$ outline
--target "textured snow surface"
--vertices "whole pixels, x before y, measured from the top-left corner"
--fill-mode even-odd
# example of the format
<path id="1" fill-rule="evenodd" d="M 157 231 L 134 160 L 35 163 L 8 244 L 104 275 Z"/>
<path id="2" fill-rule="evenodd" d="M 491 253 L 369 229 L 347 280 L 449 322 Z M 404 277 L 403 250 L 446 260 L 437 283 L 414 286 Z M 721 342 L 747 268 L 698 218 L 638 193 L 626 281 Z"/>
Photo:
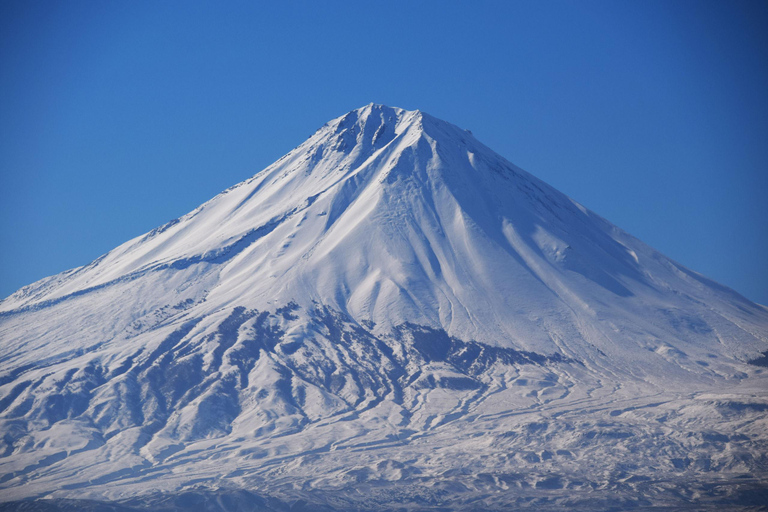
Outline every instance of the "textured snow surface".
<path id="1" fill-rule="evenodd" d="M 738 507 L 759 504 L 768 480 L 768 380 L 761 357 L 768 349 L 768 310 L 672 261 L 491 151 L 467 132 L 423 113 L 371 104 L 332 121 L 276 163 L 182 217 L 122 245 L 88 265 L 33 283 L 0 302 L 0 502 L 30 498 L 133 500 L 129 505 L 159 508 L 157 498 L 197 493 L 224 510 L 248 496 L 265 496 L 275 510 L 299 500 L 339 510 L 560 508 L 641 507 Z"/>

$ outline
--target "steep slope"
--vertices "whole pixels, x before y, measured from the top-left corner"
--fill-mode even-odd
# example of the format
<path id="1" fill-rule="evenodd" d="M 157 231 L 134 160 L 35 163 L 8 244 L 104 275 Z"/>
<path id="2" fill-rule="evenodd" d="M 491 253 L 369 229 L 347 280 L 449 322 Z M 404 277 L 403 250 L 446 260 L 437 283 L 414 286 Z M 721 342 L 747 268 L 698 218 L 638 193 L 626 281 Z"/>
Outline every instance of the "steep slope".
<path id="1" fill-rule="evenodd" d="M 690 495 L 735 496 L 743 486 L 762 485 L 766 477 L 766 379 L 756 361 L 768 347 L 768 310 L 678 265 L 499 156 L 459 128 L 422 113 L 371 104 L 332 121 L 276 163 L 182 217 L 118 247 L 92 263 L 25 287 L 0 303 L 0 425 L 4 446 L 0 444 L 0 499 L 51 496 L 109 498 L 141 495 L 151 489 L 177 493 L 196 483 L 211 491 L 230 486 L 289 499 L 302 498 L 342 507 L 461 503 L 503 507 L 545 497 L 559 507 L 568 499 L 601 499 L 617 493 L 629 500 L 670 497 L 657 482 L 678 480 Z M 363 484 L 377 490 L 352 498 L 348 490 Z"/>

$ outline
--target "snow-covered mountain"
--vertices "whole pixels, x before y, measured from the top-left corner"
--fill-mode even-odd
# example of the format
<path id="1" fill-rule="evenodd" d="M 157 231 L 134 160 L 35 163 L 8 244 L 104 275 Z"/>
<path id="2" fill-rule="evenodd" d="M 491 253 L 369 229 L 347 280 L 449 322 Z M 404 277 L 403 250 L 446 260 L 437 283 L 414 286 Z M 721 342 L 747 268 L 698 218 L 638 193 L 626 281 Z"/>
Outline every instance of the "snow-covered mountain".
<path id="1" fill-rule="evenodd" d="M 90 264 L 34 283 L 0 302 L 0 502 L 32 498 L 87 498 L 137 507 L 183 506 L 183 496 L 205 496 L 210 510 L 257 504 L 265 510 L 283 510 L 297 500 L 331 509 L 441 508 L 490 510 L 514 507 L 688 506 L 746 506 L 768 498 L 768 380 L 763 369 L 768 348 L 768 310 L 674 262 L 491 151 L 468 132 L 426 114 L 371 104 L 332 121 L 280 160 L 184 216 L 120 246 Z"/>

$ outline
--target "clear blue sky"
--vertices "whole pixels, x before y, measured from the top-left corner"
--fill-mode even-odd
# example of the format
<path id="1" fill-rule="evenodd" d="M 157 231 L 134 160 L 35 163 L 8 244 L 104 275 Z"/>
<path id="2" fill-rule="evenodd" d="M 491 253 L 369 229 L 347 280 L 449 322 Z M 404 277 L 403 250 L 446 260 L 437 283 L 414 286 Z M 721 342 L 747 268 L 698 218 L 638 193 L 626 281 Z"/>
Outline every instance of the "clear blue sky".
<path id="1" fill-rule="evenodd" d="M 38 279 L 86 263 L 119 244 L 184 213 L 228 187 L 255 173 L 301 142 L 326 121 L 372 101 L 426 112 L 470 130 L 491 148 L 684 265 L 733 288 L 753 300 L 768 305 L 768 1 L 709 1 L 415 2 L 140 2 L 5 0 L 0 11 L 0 297 Z"/>

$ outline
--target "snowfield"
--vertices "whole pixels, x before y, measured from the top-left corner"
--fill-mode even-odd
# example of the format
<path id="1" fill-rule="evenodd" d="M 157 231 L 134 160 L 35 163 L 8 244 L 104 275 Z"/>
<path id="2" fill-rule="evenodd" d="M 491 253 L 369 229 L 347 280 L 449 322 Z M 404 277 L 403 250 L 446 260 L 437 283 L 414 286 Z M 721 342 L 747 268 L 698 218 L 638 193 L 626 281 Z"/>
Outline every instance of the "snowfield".
<path id="1" fill-rule="evenodd" d="M 759 509 L 768 498 L 768 309 L 678 264 L 494 153 L 462 129 L 423 113 L 371 104 L 331 121 L 280 160 L 184 216 L 120 246 L 90 264 L 31 284 L 0 302 L 0 503 L 0 509 L 57 510 L 67 506 L 108 510 L 448 510 Z"/>

